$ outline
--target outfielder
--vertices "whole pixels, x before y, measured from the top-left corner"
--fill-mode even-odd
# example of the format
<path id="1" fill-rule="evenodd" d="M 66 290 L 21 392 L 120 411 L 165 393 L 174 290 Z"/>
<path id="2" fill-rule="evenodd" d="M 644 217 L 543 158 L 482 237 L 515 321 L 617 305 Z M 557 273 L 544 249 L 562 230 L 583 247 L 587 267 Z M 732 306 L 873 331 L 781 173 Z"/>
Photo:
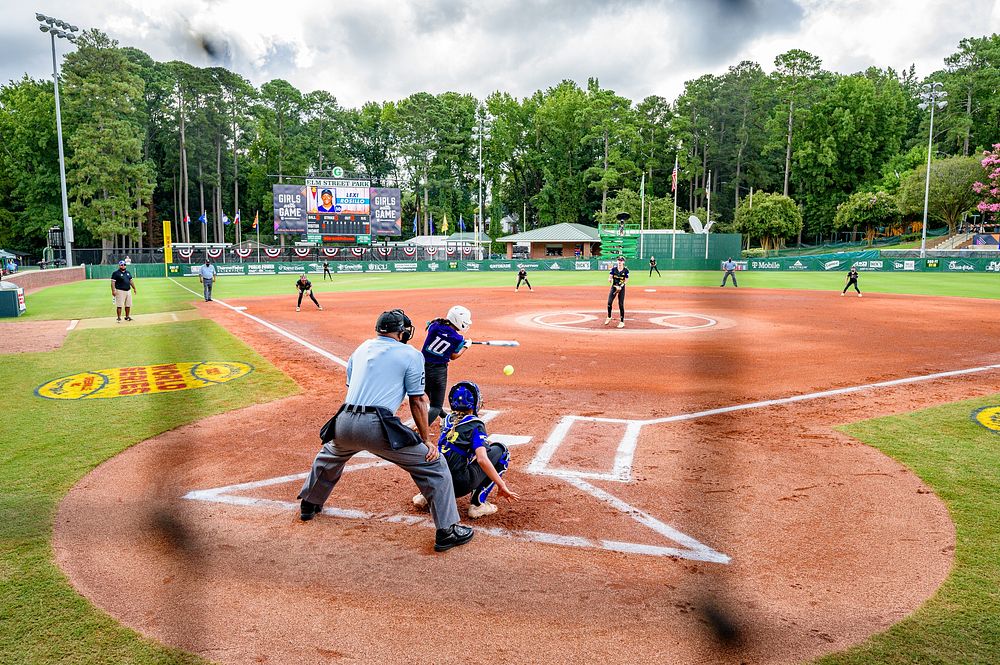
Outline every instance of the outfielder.
<path id="1" fill-rule="evenodd" d="M 609 325 L 612 320 L 612 314 L 613 302 L 617 296 L 620 316 L 620 321 L 616 327 L 624 329 L 625 313 L 624 303 L 625 299 L 625 288 L 629 275 L 629 271 L 625 264 L 624 257 L 619 256 L 616 264 L 611 270 L 609 276 L 609 281 L 612 285 L 609 294 L 607 302 L 607 317 L 603 325 Z"/>
<path id="2" fill-rule="evenodd" d="M 499 496 L 516 502 L 521 496 L 509 489 L 503 477 L 510 465 L 510 453 L 503 444 L 488 442 L 484 422 L 478 417 L 482 401 L 481 393 L 477 385 L 470 381 L 462 381 L 455 384 L 449 392 L 449 402 L 452 412 L 446 416 L 438 442 L 438 446 L 450 469 L 456 498 L 471 494 L 468 516 L 474 519 L 495 513 L 498 509 L 496 505 L 488 502 L 488 497 L 495 486 Z M 427 507 L 427 499 L 420 493 L 413 497 L 413 504 L 419 508 Z"/>
<path id="3" fill-rule="evenodd" d="M 308 291 L 309 298 L 312 300 L 319 310 L 323 310 L 323 308 L 318 302 L 313 294 L 311 281 L 309 281 L 304 273 L 296 282 L 296 286 L 298 290 L 298 297 L 296 311 L 300 311 L 301 304 L 304 293 Z"/>
<path id="4" fill-rule="evenodd" d="M 469 345 L 462 334 L 472 325 L 471 312 L 463 306 L 456 305 L 449 310 L 445 318 L 438 318 L 428 323 L 426 336 L 422 349 L 425 364 L 426 390 L 429 401 L 428 422 L 432 424 L 443 411 L 443 404 L 447 389 L 447 379 L 449 362 L 462 356 Z"/>

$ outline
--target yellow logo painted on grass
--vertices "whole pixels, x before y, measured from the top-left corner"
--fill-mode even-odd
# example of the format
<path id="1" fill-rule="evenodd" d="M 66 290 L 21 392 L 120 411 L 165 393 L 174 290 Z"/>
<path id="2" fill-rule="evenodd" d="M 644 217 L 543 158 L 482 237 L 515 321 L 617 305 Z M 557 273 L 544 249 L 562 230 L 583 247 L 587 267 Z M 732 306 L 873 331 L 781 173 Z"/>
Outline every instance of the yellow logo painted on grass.
<path id="1" fill-rule="evenodd" d="M 254 370 L 248 363 L 220 361 L 186 362 L 104 369 L 79 373 L 49 381 L 36 389 L 36 395 L 44 398 L 69 400 L 114 398 L 135 395 L 196 389 L 230 381 L 246 375 Z"/>
<path id="2" fill-rule="evenodd" d="M 983 427 L 996 433 L 1000 434 L 1000 405 L 985 407 L 973 412 L 972 419 Z"/>

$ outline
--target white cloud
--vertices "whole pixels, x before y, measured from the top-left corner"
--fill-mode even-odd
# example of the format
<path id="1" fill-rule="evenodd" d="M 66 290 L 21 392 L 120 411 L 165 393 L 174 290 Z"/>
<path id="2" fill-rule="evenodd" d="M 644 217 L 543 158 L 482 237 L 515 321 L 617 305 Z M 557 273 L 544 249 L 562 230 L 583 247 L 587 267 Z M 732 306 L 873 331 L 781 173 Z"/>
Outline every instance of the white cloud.
<path id="1" fill-rule="evenodd" d="M 233 68 L 258 85 L 271 78 L 285 78 L 304 91 L 327 88 L 349 107 L 371 100 L 399 99 L 417 91 L 457 90 L 483 96 L 499 88 L 524 97 L 569 77 L 584 85 L 588 77 L 597 76 L 603 85 L 636 100 L 655 93 L 672 99 L 683 90 L 683 81 L 708 73 L 719 73 L 742 59 L 753 59 L 769 70 L 776 54 L 798 47 L 820 56 L 828 69 L 850 73 L 872 66 L 901 68 L 915 62 L 922 76 L 939 68 L 961 38 L 1000 30 L 1000 9 L 985 0 L 709 0 L 693 4 L 677 0 L 574 0 L 466 2 L 455 0 L 426 0 L 420 3 L 379 0 L 351 4 L 261 0 L 162 0 L 156 4 L 135 0 L 108 0 L 83 3 L 57 0 L 45 10 L 79 25 L 100 27 L 123 44 L 143 49 L 157 60 L 183 59 L 197 65 L 220 64 Z M 0 7 L 0 79 L 47 75 L 49 54 L 44 36 L 38 33 L 33 13 L 11 3 Z M 205 42 L 215 49 L 216 61 L 205 52 Z"/>

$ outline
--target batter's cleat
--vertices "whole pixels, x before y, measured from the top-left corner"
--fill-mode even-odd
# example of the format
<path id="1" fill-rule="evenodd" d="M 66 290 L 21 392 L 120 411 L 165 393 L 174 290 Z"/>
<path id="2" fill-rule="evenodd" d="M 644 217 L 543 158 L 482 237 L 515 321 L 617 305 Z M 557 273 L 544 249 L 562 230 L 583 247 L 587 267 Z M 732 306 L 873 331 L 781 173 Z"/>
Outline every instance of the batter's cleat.
<path id="1" fill-rule="evenodd" d="M 611 323 L 612 319 L 612 317 L 607 317 L 605 320 L 603 325 L 607 326 L 608 325 Z"/>
<path id="2" fill-rule="evenodd" d="M 446 529 L 437 529 L 434 549 L 438 552 L 442 552 L 457 546 L 463 545 L 471 540 L 474 535 L 474 531 L 469 527 L 459 524 L 455 524 Z"/>
<path id="3" fill-rule="evenodd" d="M 300 509 L 300 517 L 301 521 L 308 521 L 312 520 L 314 516 L 322 511 L 322 506 L 320 505 L 311 503 L 305 500 L 301 500 Z"/>
<path id="4" fill-rule="evenodd" d="M 620 321 L 617 325 L 618 326 L 616 327 L 620 329 L 625 327 L 625 325 L 624 321 Z"/>
<path id="5" fill-rule="evenodd" d="M 498 511 L 498 507 L 494 504 L 487 502 L 480 504 L 470 504 L 468 511 L 468 515 L 470 519 L 476 519 L 496 513 Z"/>
<path id="6" fill-rule="evenodd" d="M 299 312 L 300 311 L 300 307 L 296 307 L 296 312 Z"/>
<path id="7" fill-rule="evenodd" d="M 422 510 L 427 508 L 428 504 L 427 500 L 422 493 L 418 493 L 412 498 L 412 502 L 414 506 L 418 509 Z"/>

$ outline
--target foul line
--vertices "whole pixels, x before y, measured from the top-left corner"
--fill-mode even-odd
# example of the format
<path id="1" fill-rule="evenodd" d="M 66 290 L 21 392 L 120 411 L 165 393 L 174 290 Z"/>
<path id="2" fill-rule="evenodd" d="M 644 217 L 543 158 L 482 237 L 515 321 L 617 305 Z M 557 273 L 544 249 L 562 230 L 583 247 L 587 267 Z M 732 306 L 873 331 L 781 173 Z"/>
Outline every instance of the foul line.
<path id="1" fill-rule="evenodd" d="M 902 385 L 990 371 L 1000 368 L 1000 364 L 983 366 L 916 376 L 817 392 L 776 399 L 761 401 L 654 419 L 630 421 L 644 424 L 661 424 L 688 420 L 751 409 L 775 406 L 853 393 L 872 389 Z"/>
<path id="2" fill-rule="evenodd" d="M 247 313 L 238 307 L 233 306 L 223 301 L 217 299 L 213 299 L 214 302 L 227 308 L 236 313 L 248 318 L 273 331 L 318 354 L 327 359 L 346 368 L 348 363 L 341 358 L 274 324 L 253 315 Z M 179 287 L 197 296 L 201 295 L 181 284 L 172 278 L 167 278 L 172 282 Z"/>

